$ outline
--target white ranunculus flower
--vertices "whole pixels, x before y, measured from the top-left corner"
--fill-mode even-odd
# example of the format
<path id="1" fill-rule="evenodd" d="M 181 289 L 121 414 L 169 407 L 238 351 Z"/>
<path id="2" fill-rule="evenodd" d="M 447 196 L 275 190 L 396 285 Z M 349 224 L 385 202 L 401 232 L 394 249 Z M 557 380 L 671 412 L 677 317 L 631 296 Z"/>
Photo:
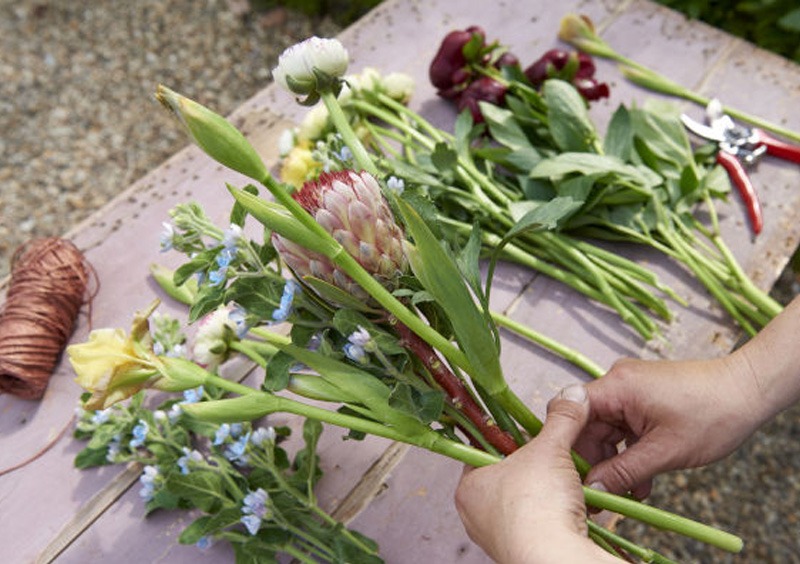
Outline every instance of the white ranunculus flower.
<path id="1" fill-rule="evenodd" d="M 274 80 L 288 90 L 298 95 L 310 95 L 318 90 L 318 80 L 315 71 L 331 78 L 338 78 L 343 76 L 346 71 L 349 61 L 348 53 L 342 44 L 336 39 L 325 39 L 317 37 L 312 37 L 292 46 L 279 55 L 278 65 L 273 71 Z"/>
<path id="2" fill-rule="evenodd" d="M 403 73 L 393 72 L 384 77 L 383 82 L 383 87 L 387 95 L 393 99 L 405 104 L 409 101 L 413 93 L 415 85 L 414 80 L 411 76 Z"/>
<path id="3" fill-rule="evenodd" d="M 327 109 L 324 105 L 317 105 L 310 109 L 306 114 L 298 127 L 297 134 L 298 141 L 315 141 L 322 138 L 324 131 L 328 124 L 329 117 L 329 113 Z"/>

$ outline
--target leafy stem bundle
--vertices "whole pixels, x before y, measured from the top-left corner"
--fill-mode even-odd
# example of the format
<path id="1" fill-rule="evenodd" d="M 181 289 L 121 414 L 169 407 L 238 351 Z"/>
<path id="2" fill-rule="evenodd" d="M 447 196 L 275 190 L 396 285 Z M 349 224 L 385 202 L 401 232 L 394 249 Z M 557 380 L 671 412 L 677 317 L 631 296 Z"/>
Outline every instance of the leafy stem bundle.
<path id="1" fill-rule="evenodd" d="M 378 162 L 387 171 L 418 187 L 436 203 L 441 226 L 454 236 L 467 234 L 475 223 L 481 225 L 486 253 L 534 268 L 615 309 L 643 338 L 651 338 L 658 330 L 650 314 L 669 321 L 671 310 L 655 292 L 680 303 L 684 301 L 646 269 L 589 242 L 586 237 L 644 244 L 662 252 L 688 269 L 743 329 L 752 335 L 781 309 L 746 276 L 719 234 L 713 200 L 728 195 L 729 183 L 721 168 L 707 166 L 704 151 L 695 153 L 674 108 L 648 104 L 640 108 L 618 108 L 604 138 L 597 131 L 574 87 L 557 79 L 546 81 L 541 94 L 515 81 L 510 70 L 509 91 L 503 108 L 486 103 L 479 104 L 485 123 L 475 127 L 466 111 L 457 118 L 453 135 L 438 130 L 413 111 L 379 93 L 356 100 L 349 105 L 358 119 L 364 120 L 385 157 Z M 704 204 L 713 222 L 709 228 L 696 218 L 696 208 Z M 402 142 L 402 154 L 392 154 L 388 148 L 391 142 Z"/>

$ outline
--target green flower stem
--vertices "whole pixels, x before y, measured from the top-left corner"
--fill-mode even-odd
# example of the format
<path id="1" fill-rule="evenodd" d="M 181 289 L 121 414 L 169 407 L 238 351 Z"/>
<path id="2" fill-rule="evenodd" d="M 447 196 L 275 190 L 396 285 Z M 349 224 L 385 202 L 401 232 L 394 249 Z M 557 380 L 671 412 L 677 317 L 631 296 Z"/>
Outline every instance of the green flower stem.
<path id="1" fill-rule="evenodd" d="M 678 564 L 673 561 L 659 554 L 651 549 L 647 549 L 635 544 L 599 525 L 590 519 L 586 520 L 589 530 L 589 534 L 602 542 L 600 546 L 609 547 L 616 546 L 637 557 L 643 562 L 662 564 Z M 613 553 L 617 553 L 612 547 Z"/>
<path id="2" fill-rule="evenodd" d="M 477 467 L 489 465 L 501 460 L 496 456 L 447 439 L 427 427 L 421 426 L 418 433 L 407 435 L 377 422 L 323 409 L 287 398 L 256 391 L 252 388 L 228 381 L 212 373 L 208 373 L 207 382 L 226 390 L 264 400 L 260 410 L 265 414 L 277 412 L 292 413 L 341 427 L 411 444 Z M 584 487 L 583 489 L 587 504 L 602 509 L 607 509 L 636 519 L 662 529 L 676 532 L 733 552 L 741 550 L 742 542 L 738 537 L 711 527 L 629 499 Z M 536 435 L 543 425 L 510 390 L 506 390 L 498 399 L 519 422 Z M 185 406 L 187 412 L 202 415 L 203 404 L 193 404 Z M 586 462 L 574 455 L 576 466 L 583 475 L 589 467 Z"/>
<path id="3" fill-rule="evenodd" d="M 743 547 L 743 542 L 739 537 L 709 526 L 627 498 L 592 489 L 584 486 L 583 490 L 585 499 L 588 505 L 616 512 L 649 524 L 660 529 L 675 532 L 717 547 L 730 552 L 739 552 Z"/>
<path id="4" fill-rule="evenodd" d="M 298 561 L 302 562 L 305 564 L 316 564 L 317 560 L 290 544 L 284 544 L 280 549 Z M 297 529 L 285 523 L 282 525 L 294 534 L 299 536 Z M 326 550 L 325 556 L 330 557 L 334 555 L 330 551 L 330 550 Z M 303 536 L 299 537 L 303 539 Z"/>
<path id="5" fill-rule="evenodd" d="M 473 423 L 449 402 L 444 402 L 444 413 L 455 422 L 456 425 L 463 431 L 467 433 L 469 437 L 475 441 L 481 449 L 493 455 L 500 457 L 500 453 L 487 441 Z"/>
<path id="6" fill-rule="evenodd" d="M 578 276 L 572 272 L 556 266 L 536 256 L 532 249 L 523 247 L 513 242 L 506 245 L 502 251 L 502 257 L 509 261 L 532 269 L 567 285 L 577 291 L 598 302 L 612 307 L 604 295 L 595 288 L 586 282 L 585 278 Z M 466 235 L 470 232 L 471 226 L 446 217 L 439 217 L 440 221 Z M 481 234 L 483 243 L 487 248 L 495 248 L 501 241 L 500 237 L 492 233 L 485 231 Z"/>
<path id="7" fill-rule="evenodd" d="M 336 97 L 329 88 L 320 92 L 321 98 L 328 111 L 335 128 L 342 137 L 345 143 L 350 149 L 357 164 L 372 175 L 378 177 L 379 171 L 371 157 L 353 130 Z"/>
<path id="8" fill-rule="evenodd" d="M 614 291 L 606 278 L 592 262 L 587 259 L 585 255 L 569 245 L 559 237 L 546 233 L 542 233 L 546 240 L 565 253 L 567 257 L 576 261 L 581 266 L 585 268 L 587 272 L 597 284 L 600 291 L 618 312 L 624 322 L 628 323 L 643 336 L 652 335 L 654 328 L 652 322 L 644 316 L 640 317 L 634 314 L 623 305 L 618 294 Z"/>
<path id="9" fill-rule="evenodd" d="M 634 83 L 650 90 L 670 95 L 688 100 L 705 107 L 711 102 L 711 98 L 686 88 L 658 73 L 612 50 L 610 55 L 606 57 L 620 63 L 623 75 Z M 771 122 L 765 119 L 730 106 L 722 105 L 722 111 L 732 117 L 800 143 L 800 133 Z"/>
<path id="10" fill-rule="evenodd" d="M 266 368 L 268 362 L 266 358 L 256 351 L 255 347 L 245 341 L 232 340 L 229 344 L 229 348 L 243 354 L 262 368 Z"/>
<path id="11" fill-rule="evenodd" d="M 594 378 L 600 378 L 607 372 L 587 357 L 579 352 L 564 345 L 555 340 L 535 331 L 530 328 L 511 319 L 499 313 L 491 312 L 492 317 L 497 324 L 508 329 L 532 342 L 533 342 L 573 364 Z"/>
<path id="12" fill-rule="evenodd" d="M 681 305 L 687 305 L 688 302 L 681 296 L 676 293 L 672 288 L 661 282 L 653 272 L 635 262 L 597 246 L 587 243 L 581 240 L 576 240 L 575 244 L 578 249 L 588 255 L 597 257 L 612 267 L 617 267 L 617 270 L 623 270 L 631 276 L 657 289 Z"/>
<path id="13" fill-rule="evenodd" d="M 503 206 L 507 205 L 512 201 L 496 185 L 483 174 L 479 172 L 472 162 L 459 155 L 456 169 L 463 181 L 469 185 L 475 195 L 480 197 L 488 212 L 501 218 L 505 218 L 505 213 L 495 202 Z M 423 133 L 413 128 L 393 114 L 364 101 L 354 101 L 351 106 L 385 122 L 410 136 L 428 151 L 434 151 L 437 142 L 443 142 L 447 140 L 445 136 L 420 116 L 402 105 L 395 102 L 403 111 L 405 115 L 412 116 L 416 123 L 425 123 L 425 131 L 438 133 L 432 139 L 425 137 Z"/>
<path id="14" fill-rule="evenodd" d="M 717 234 L 713 234 L 704 230 L 702 225 L 698 225 L 698 229 L 703 229 L 704 234 L 708 237 L 721 254 L 730 271 L 737 280 L 743 295 L 761 311 L 772 319 L 782 311 L 782 306 L 775 300 L 755 286 L 750 278 L 744 272 L 721 237 Z"/>
<path id="15" fill-rule="evenodd" d="M 742 315 L 731 299 L 727 291 L 715 277 L 709 274 L 703 265 L 692 257 L 686 243 L 682 241 L 680 237 L 672 234 L 669 229 L 665 229 L 660 232 L 670 246 L 671 246 L 684 257 L 683 262 L 695 275 L 698 279 L 717 300 L 720 304 L 749 335 L 754 336 L 756 331 L 753 327 Z"/>
<path id="16" fill-rule="evenodd" d="M 504 409 L 532 436 L 536 436 L 540 432 L 543 424 L 519 398 L 510 388 L 506 387 L 503 391 L 493 396 Z M 579 455 L 573 451 L 572 457 L 579 474 L 584 478 L 591 468 L 590 464 Z"/>

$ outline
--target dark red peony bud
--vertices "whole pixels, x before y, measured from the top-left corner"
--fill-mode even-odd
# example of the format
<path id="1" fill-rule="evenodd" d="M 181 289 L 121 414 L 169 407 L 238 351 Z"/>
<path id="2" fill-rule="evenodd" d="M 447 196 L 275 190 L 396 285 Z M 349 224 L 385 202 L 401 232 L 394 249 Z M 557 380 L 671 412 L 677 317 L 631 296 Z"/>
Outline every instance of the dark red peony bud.
<path id="1" fill-rule="evenodd" d="M 439 90 L 447 90 L 460 83 L 454 80 L 454 73 L 465 66 L 467 62 L 463 52 L 464 47 L 476 33 L 481 39 L 482 43 L 485 42 L 485 33 L 479 26 L 472 26 L 464 30 L 452 31 L 446 35 L 429 67 L 429 78 L 432 84 Z M 461 75 L 462 80 L 467 78 Z"/>
<path id="2" fill-rule="evenodd" d="M 553 49 L 544 53 L 540 58 L 527 68 L 525 69 L 524 73 L 530 82 L 536 87 L 540 86 L 547 78 L 551 78 L 566 66 L 569 60 L 570 54 L 563 50 L 557 49 Z"/>
<path id="3" fill-rule="evenodd" d="M 608 98 L 610 94 L 609 86 L 605 83 L 599 83 L 595 78 L 575 78 L 572 83 L 586 101 L 594 101 L 603 98 Z"/>
<path id="4" fill-rule="evenodd" d="M 518 58 L 513 54 L 509 52 L 505 52 L 499 57 L 494 66 L 498 69 L 507 66 L 519 66 L 520 62 Z"/>
<path id="5" fill-rule="evenodd" d="M 593 60 L 590 55 L 579 51 L 578 56 L 579 67 L 575 74 L 575 78 L 593 78 L 596 69 Z"/>
<path id="6" fill-rule="evenodd" d="M 478 103 L 484 101 L 495 105 L 502 106 L 507 88 L 499 82 L 487 76 L 483 76 L 470 84 L 461 94 L 458 100 L 457 105 L 459 112 L 468 107 L 476 124 L 484 121 Z"/>

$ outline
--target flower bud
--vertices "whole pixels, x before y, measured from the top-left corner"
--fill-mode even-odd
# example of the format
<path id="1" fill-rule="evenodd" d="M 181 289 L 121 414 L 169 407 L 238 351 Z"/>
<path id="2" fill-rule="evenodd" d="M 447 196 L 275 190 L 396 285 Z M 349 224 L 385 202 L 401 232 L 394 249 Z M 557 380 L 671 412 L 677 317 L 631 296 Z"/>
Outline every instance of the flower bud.
<path id="1" fill-rule="evenodd" d="M 239 130 L 222 117 L 194 101 L 178 94 L 163 85 L 159 85 L 155 96 L 163 106 L 176 116 L 192 140 L 205 152 L 214 159 L 225 166 L 259 182 L 263 181 L 268 175 L 267 169 L 259 155 Z"/>
<path id="2" fill-rule="evenodd" d="M 467 61 L 463 51 L 466 45 L 476 33 L 481 39 L 481 43 L 485 42 L 485 33 L 479 26 L 472 26 L 464 30 L 452 31 L 446 35 L 429 67 L 429 78 L 432 84 L 439 90 L 447 90 L 457 84 L 454 80 L 454 73 L 466 65 Z"/>
<path id="3" fill-rule="evenodd" d="M 405 104 L 411 99 L 414 89 L 414 81 L 412 77 L 403 73 L 393 72 L 384 77 L 383 82 L 383 87 L 387 95 L 398 102 Z"/>
<path id="4" fill-rule="evenodd" d="M 588 101 L 594 101 L 603 98 L 609 97 L 610 93 L 608 85 L 605 83 L 599 83 L 595 78 L 576 78 L 572 83 L 584 99 Z"/>
<path id="5" fill-rule="evenodd" d="M 288 91 L 301 95 L 312 95 L 318 93 L 322 89 L 330 86 L 333 81 L 343 76 L 349 63 L 348 53 L 342 44 L 336 39 L 324 39 L 314 36 L 290 47 L 281 54 L 278 61 L 278 65 L 273 71 L 273 79 Z"/>
<path id="6" fill-rule="evenodd" d="M 490 77 L 483 76 L 470 84 L 461 94 L 457 103 L 457 107 L 459 111 L 469 109 L 473 117 L 474 123 L 482 123 L 484 119 L 479 106 L 479 102 L 485 102 L 499 106 L 503 105 L 507 88 L 502 84 Z"/>
<path id="7" fill-rule="evenodd" d="M 561 21 L 560 28 L 558 34 L 559 39 L 571 44 L 580 50 L 595 56 L 611 57 L 615 54 L 612 48 L 596 34 L 593 23 L 590 18 L 584 15 L 568 14 Z"/>

